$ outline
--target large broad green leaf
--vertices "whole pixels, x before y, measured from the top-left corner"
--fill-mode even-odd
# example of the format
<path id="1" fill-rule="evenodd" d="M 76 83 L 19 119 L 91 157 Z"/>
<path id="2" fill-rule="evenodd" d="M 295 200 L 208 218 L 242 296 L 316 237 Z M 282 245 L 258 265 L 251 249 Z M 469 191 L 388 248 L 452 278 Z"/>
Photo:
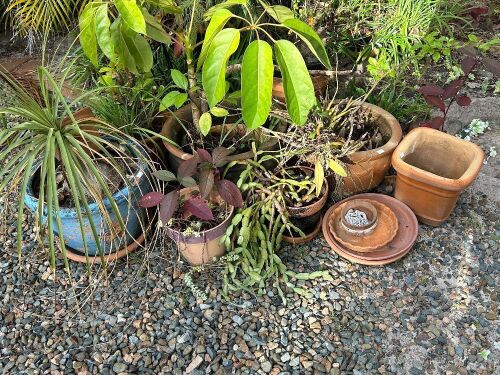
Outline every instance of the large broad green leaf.
<path id="1" fill-rule="evenodd" d="M 97 7 L 95 14 L 95 22 L 97 41 L 102 51 L 107 58 L 112 62 L 116 61 L 115 60 L 114 46 L 111 38 L 110 27 L 111 23 L 108 14 L 108 4 L 106 3 Z"/>
<path id="2" fill-rule="evenodd" d="M 207 58 L 203 66 L 202 73 L 202 82 L 207 98 L 210 107 L 212 107 L 222 100 L 226 92 L 226 85 L 225 74 L 228 60 L 233 53 L 237 50 L 240 39 L 240 34 L 239 30 L 232 28 L 222 30 L 218 33 L 212 42 Z"/>
<path id="3" fill-rule="evenodd" d="M 242 113 L 245 124 L 250 129 L 254 129 L 264 124 L 269 114 L 272 101 L 272 91 L 274 71 L 272 53 L 272 48 L 267 42 L 260 40 L 255 40 L 247 47 L 243 57 L 241 73 Z"/>
<path id="4" fill-rule="evenodd" d="M 121 32 L 121 26 L 122 24 L 120 16 L 114 20 L 110 28 L 111 33 L 111 37 L 115 48 L 118 68 L 123 69 L 128 69 L 131 73 L 135 74 L 139 73 L 134 59 L 131 55 L 127 47 Z"/>
<path id="5" fill-rule="evenodd" d="M 159 21 L 148 12 L 146 8 L 142 8 L 143 15 L 146 23 L 147 36 L 159 42 L 167 45 L 171 45 L 171 39 L 167 32 L 164 29 Z"/>
<path id="6" fill-rule="evenodd" d="M 95 26 L 95 10 L 92 4 L 88 4 L 84 9 L 82 13 L 79 18 L 79 24 L 80 32 L 79 37 L 82 48 L 86 56 L 87 56 L 94 66 L 98 66 L 97 43 L 96 31 Z"/>
<path id="7" fill-rule="evenodd" d="M 157 7 L 161 10 L 167 13 L 176 14 L 181 14 L 183 9 L 176 5 L 175 1 L 171 0 L 146 0 L 146 2 L 153 5 Z"/>
<path id="8" fill-rule="evenodd" d="M 153 65 L 153 56 L 151 48 L 149 44 L 145 38 L 141 35 L 130 29 L 124 24 L 122 24 L 121 31 L 123 39 L 128 50 L 130 54 L 133 58 L 137 67 L 140 72 L 149 72 Z"/>
<path id="9" fill-rule="evenodd" d="M 198 60 L 197 69 L 199 70 L 203 64 L 205 60 L 209 50 L 209 48 L 215 36 L 220 32 L 227 22 L 233 15 L 233 13 L 226 9 L 217 9 L 214 13 L 207 28 L 204 39 L 201 51 Z"/>
<path id="10" fill-rule="evenodd" d="M 131 29 L 138 33 L 145 34 L 147 33 L 145 20 L 141 10 L 137 4 L 136 0 L 115 0 L 115 5 L 119 12 L 121 16 L 130 29 Z"/>
<path id="11" fill-rule="evenodd" d="M 293 11 L 287 7 L 280 5 L 268 6 L 265 2 L 261 1 L 261 3 L 268 14 L 279 23 L 282 23 L 287 20 L 292 19 L 295 17 Z"/>
<path id="12" fill-rule="evenodd" d="M 289 41 L 285 40 L 278 40 L 275 44 L 275 52 L 279 67 L 282 74 L 285 97 L 288 112 L 293 122 L 299 125 L 303 125 L 306 121 L 309 113 L 316 103 L 313 84 L 305 63 L 299 51 L 295 45 Z"/>
<path id="13" fill-rule="evenodd" d="M 331 69 L 331 65 L 326 50 L 322 41 L 314 30 L 308 25 L 304 22 L 300 20 L 296 19 L 288 19 L 280 23 L 288 28 L 297 34 L 305 43 L 311 51 L 326 68 Z"/>
<path id="14" fill-rule="evenodd" d="M 235 5 L 243 5 L 247 4 L 247 0 L 227 0 L 227 1 L 215 5 L 210 8 L 204 13 L 203 17 L 205 21 L 207 21 L 211 19 L 217 10 L 230 8 L 231 7 Z"/>

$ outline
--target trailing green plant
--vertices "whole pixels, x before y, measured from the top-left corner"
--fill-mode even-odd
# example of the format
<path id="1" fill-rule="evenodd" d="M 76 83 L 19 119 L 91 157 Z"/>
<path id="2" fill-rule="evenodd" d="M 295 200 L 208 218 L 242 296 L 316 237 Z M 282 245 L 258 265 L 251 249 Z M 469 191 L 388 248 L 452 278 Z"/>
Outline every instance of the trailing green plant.
<path id="1" fill-rule="evenodd" d="M 42 227 L 47 226 L 50 265 L 54 270 L 56 259 L 56 248 L 60 249 L 66 270 L 69 271 L 63 227 L 60 215 L 61 202 L 59 197 L 61 177 L 67 186 L 66 191 L 78 220 L 86 254 L 88 261 L 88 245 L 85 239 L 87 221 L 97 245 L 98 253 L 104 263 L 100 234 L 92 216 L 84 213 L 90 212 L 89 205 L 95 202 L 106 226 L 113 232 L 127 231 L 113 196 L 113 187 L 122 186 L 134 186 L 127 176 L 132 173 L 129 164 L 148 163 L 140 145 L 133 139 L 115 127 L 93 117 L 86 116 L 82 118 L 75 115 L 74 109 L 80 101 L 94 92 L 87 92 L 68 103 L 62 93 L 66 75 L 57 80 L 44 66 L 37 69 L 40 97 L 36 100 L 11 76 L 0 70 L 0 74 L 8 87 L 10 104 L 0 109 L 0 114 L 4 116 L 15 116 L 16 122 L 0 129 L 0 194 L 7 196 L 20 185 L 18 198 L 17 243 L 18 255 L 21 261 L 23 215 L 24 203 L 30 181 L 35 172 L 39 171 L 39 178 L 35 219 L 39 233 L 43 236 Z M 104 163 L 120 179 L 110 184 L 99 168 L 100 163 Z M 118 225 L 112 221 L 105 205 L 109 205 L 116 218 Z M 55 232 L 58 233 L 58 248 L 55 244 Z"/>
<path id="2" fill-rule="evenodd" d="M 223 292 L 226 298 L 230 292 L 238 291 L 255 292 L 261 295 L 265 293 L 268 282 L 272 282 L 285 305 L 287 301 L 282 287 L 287 286 L 300 295 L 310 296 L 309 292 L 295 284 L 293 280 L 307 280 L 321 277 L 328 280 L 332 279 L 328 271 L 317 271 L 309 273 L 299 273 L 289 270 L 278 255 L 284 233 L 294 231 L 301 233 L 288 219 L 287 202 L 283 189 L 284 182 L 276 181 L 277 177 L 262 165 L 268 161 L 278 161 L 271 155 L 263 155 L 257 151 L 255 158 L 247 161 L 245 167 L 237 183 L 245 197 L 244 206 L 237 211 L 222 240 L 229 250 L 227 261 L 223 277 L 224 281 Z M 292 184 L 289 180 L 284 184 Z"/>

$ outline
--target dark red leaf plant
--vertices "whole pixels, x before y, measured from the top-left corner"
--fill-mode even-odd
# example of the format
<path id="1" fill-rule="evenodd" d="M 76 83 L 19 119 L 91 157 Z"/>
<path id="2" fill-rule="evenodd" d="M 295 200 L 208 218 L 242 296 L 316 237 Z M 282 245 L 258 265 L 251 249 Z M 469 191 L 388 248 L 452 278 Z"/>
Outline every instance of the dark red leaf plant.
<path id="1" fill-rule="evenodd" d="M 452 81 L 447 85 L 443 87 L 430 84 L 420 87 L 417 91 L 423 95 L 426 102 L 430 105 L 440 110 L 443 115 L 434 117 L 429 121 L 421 124 L 421 126 L 434 128 L 435 129 L 442 129 L 443 124 L 444 124 L 451 105 L 455 102 L 461 107 L 470 106 L 471 100 L 467 95 L 459 95 L 459 92 L 463 87 L 469 75 L 478 63 L 478 61 L 475 57 L 468 56 L 460 63 L 464 74 L 458 78 Z"/>
<path id="2" fill-rule="evenodd" d="M 187 159 L 180 164 L 176 175 L 170 171 L 160 170 L 155 172 L 154 176 L 163 182 L 177 182 L 179 186 L 176 190 L 170 192 L 166 195 L 160 192 L 151 192 L 141 197 L 138 203 L 140 207 L 147 208 L 159 206 L 160 210 L 159 215 L 160 225 L 165 225 L 170 221 L 180 206 L 181 217 L 186 218 L 192 215 L 199 219 L 209 221 L 214 219 L 214 215 L 208 204 L 210 197 L 218 194 L 227 204 L 239 208 L 244 204 L 241 193 L 237 186 L 231 181 L 221 178 L 220 168 L 229 162 L 227 158 L 232 151 L 223 147 L 216 147 L 211 154 L 203 149 L 198 149 L 193 158 Z M 180 190 L 184 187 L 190 187 L 198 185 L 199 195 L 183 199 L 180 194 Z"/>

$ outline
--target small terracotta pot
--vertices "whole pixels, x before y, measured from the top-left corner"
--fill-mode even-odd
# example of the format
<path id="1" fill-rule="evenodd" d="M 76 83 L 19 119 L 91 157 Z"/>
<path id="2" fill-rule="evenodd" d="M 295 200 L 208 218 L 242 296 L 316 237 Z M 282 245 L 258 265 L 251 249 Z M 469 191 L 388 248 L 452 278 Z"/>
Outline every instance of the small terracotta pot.
<path id="1" fill-rule="evenodd" d="M 292 224 L 299 228 L 306 234 L 310 233 L 317 226 L 318 220 L 320 222 L 322 210 L 326 203 L 328 197 L 329 189 L 328 182 L 325 177 L 323 185 L 323 194 L 317 201 L 309 205 L 302 207 L 286 207 Z M 311 167 L 299 166 L 297 167 L 291 167 L 286 169 L 299 169 L 314 176 L 314 171 Z"/>
<path id="2" fill-rule="evenodd" d="M 229 211 L 226 219 L 214 228 L 201 232 L 199 236 L 186 236 L 177 230 L 169 227 L 165 227 L 166 233 L 176 244 L 181 255 L 192 265 L 200 265 L 212 263 L 216 259 L 225 254 L 226 250 L 225 245 L 221 243 L 221 238 L 224 234 L 231 220 L 235 208 L 229 205 Z M 196 187 L 185 188 L 180 190 L 180 195 L 186 197 L 199 188 Z M 221 199 L 219 197 L 214 199 Z"/>
<path id="3" fill-rule="evenodd" d="M 284 242 L 296 245 L 306 243 L 312 241 L 317 236 L 321 229 L 322 223 L 322 218 L 319 219 L 316 226 L 312 232 L 303 237 L 288 236 L 284 235 L 281 237 Z"/>
<path id="4" fill-rule="evenodd" d="M 445 221 L 451 213 L 461 192 L 475 180 L 483 164 L 484 153 L 480 147 L 472 143 L 434 129 L 421 127 L 413 130 L 406 136 L 393 154 L 392 163 L 397 172 L 395 195 L 397 199 L 407 204 L 415 213 L 421 222 L 435 226 L 439 225 Z"/>
<path id="5" fill-rule="evenodd" d="M 325 95 L 329 80 L 329 77 L 325 75 L 317 75 L 311 77 L 313 84 L 316 96 L 319 97 L 325 96 Z M 282 103 L 285 103 L 285 96 L 282 78 L 274 77 L 273 82 L 272 94 L 274 98 Z"/>
<path id="6" fill-rule="evenodd" d="M 370 203 L 368 201 L 355 199 L 346 203 L 343 207 L 341 211 L 341 223 L 344 229 L 351 234 L 355 236 L 365 236 L 371 234 L 375 228 L 377 224 L 378 215 L 377 214 L 377 209 Z M 356 210 L 365 213 L 368 223 L 364 225 L 355 226 L 350 223 L 346 220 L 346 216 L 350 210 Z"/>
<path id="7" fill-rule="evenodd" d="M 397 119 L 388 112 L 377 106 L 367 103 L 361 103 L 362 110 L 371 114 L 373 120 L 378 126 L 381 133 L 389 139 L 387 143 L 380 147 L 372 150 L 356 152 L 349 156 L 353 164 L 346 164 L 348 176 L 343 179 L 343 191 L 344 195 L 352 195 L 371 190 L 381 183 L 387 173 L 391 163 L 391 156 L 394 150 L 399 143 L 402 137 L 402 130 Z"/>
<path id="8" fill-rule="evenodd" d="M 178 145 L 182 143 L 182 139 L 186 133 L 185 127 L 192 123 L 192 113 L 190 105 L 186 105 L 178 110 L 164 122 L 161 134 L 174 142 Z M 162 141 L 169 154 L 168 159 L 171 169 L 176 171 L 180 163 L 185 160 L 192 158 L 193 154 L 188 153 L 166 141 Z M 223 126 L 212 126 L 211 130 L 211 134 L 220 134 L 224 131 L 232 131 L 242 138 L 247 132 L 246 128 L 243 124 L 239 124 L 235 128 L 234 124 L 226 124 Z M 255 157 L 253 151 L 248 151 L 243 153 L 230 155 L 227 159 L 231 161 L 244 160 Z M 277 138 L 270 138 L 260 146 L 259 150 L 271 150 L 275 148 L 279 141 Z"/>

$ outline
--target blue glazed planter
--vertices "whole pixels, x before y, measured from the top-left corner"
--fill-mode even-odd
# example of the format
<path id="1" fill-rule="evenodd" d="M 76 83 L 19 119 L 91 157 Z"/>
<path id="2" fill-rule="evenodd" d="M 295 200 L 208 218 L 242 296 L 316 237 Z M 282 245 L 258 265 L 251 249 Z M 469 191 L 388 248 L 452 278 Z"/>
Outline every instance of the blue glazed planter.
<path id="1" fill-rule="evenodd" d="M 104 199 L 103 202 L 109 217 L 105 219 L 96 203 L 89 203 L 89 207 L 95 227 L 99 234 L 101 249 L 107 254 L 117 251 L 129 244 L 142 233 L 144 225 L 143 217 L 145 212 L 137 203 L 141 196 L 151 191 L 151 185 L 142 165 L 133 180 L 139 181 L 133 188 L 125 187 L 115 193 L 113 197 L 125 226 L 125 234 L 122 229 L 108 199 Z M 62 223 L 63 235 L 66 246 L 85 255 L 84 243 L 76 209 L 62 207 L 58 212 Z M 82 210 L 84 232 L 89 256 L 95 256 L 98 252 L 98 247 L 91 228 L 87 213 Z M 28 184 L 24 202 L 31 211 L 36 212 L 38 204 L 38 198 L 34 196 L 33 187 L 35 173 L 41 167 L 39 162 L 33 170 L 32 176 Z M 58 234 L 55 216 L 53 222 L 54 233 Z M 44 210 L 43 221 L 46 222 L 47 218 L 46 208 Z M 115 230 L 110 229 L 109 222 Z"/>

